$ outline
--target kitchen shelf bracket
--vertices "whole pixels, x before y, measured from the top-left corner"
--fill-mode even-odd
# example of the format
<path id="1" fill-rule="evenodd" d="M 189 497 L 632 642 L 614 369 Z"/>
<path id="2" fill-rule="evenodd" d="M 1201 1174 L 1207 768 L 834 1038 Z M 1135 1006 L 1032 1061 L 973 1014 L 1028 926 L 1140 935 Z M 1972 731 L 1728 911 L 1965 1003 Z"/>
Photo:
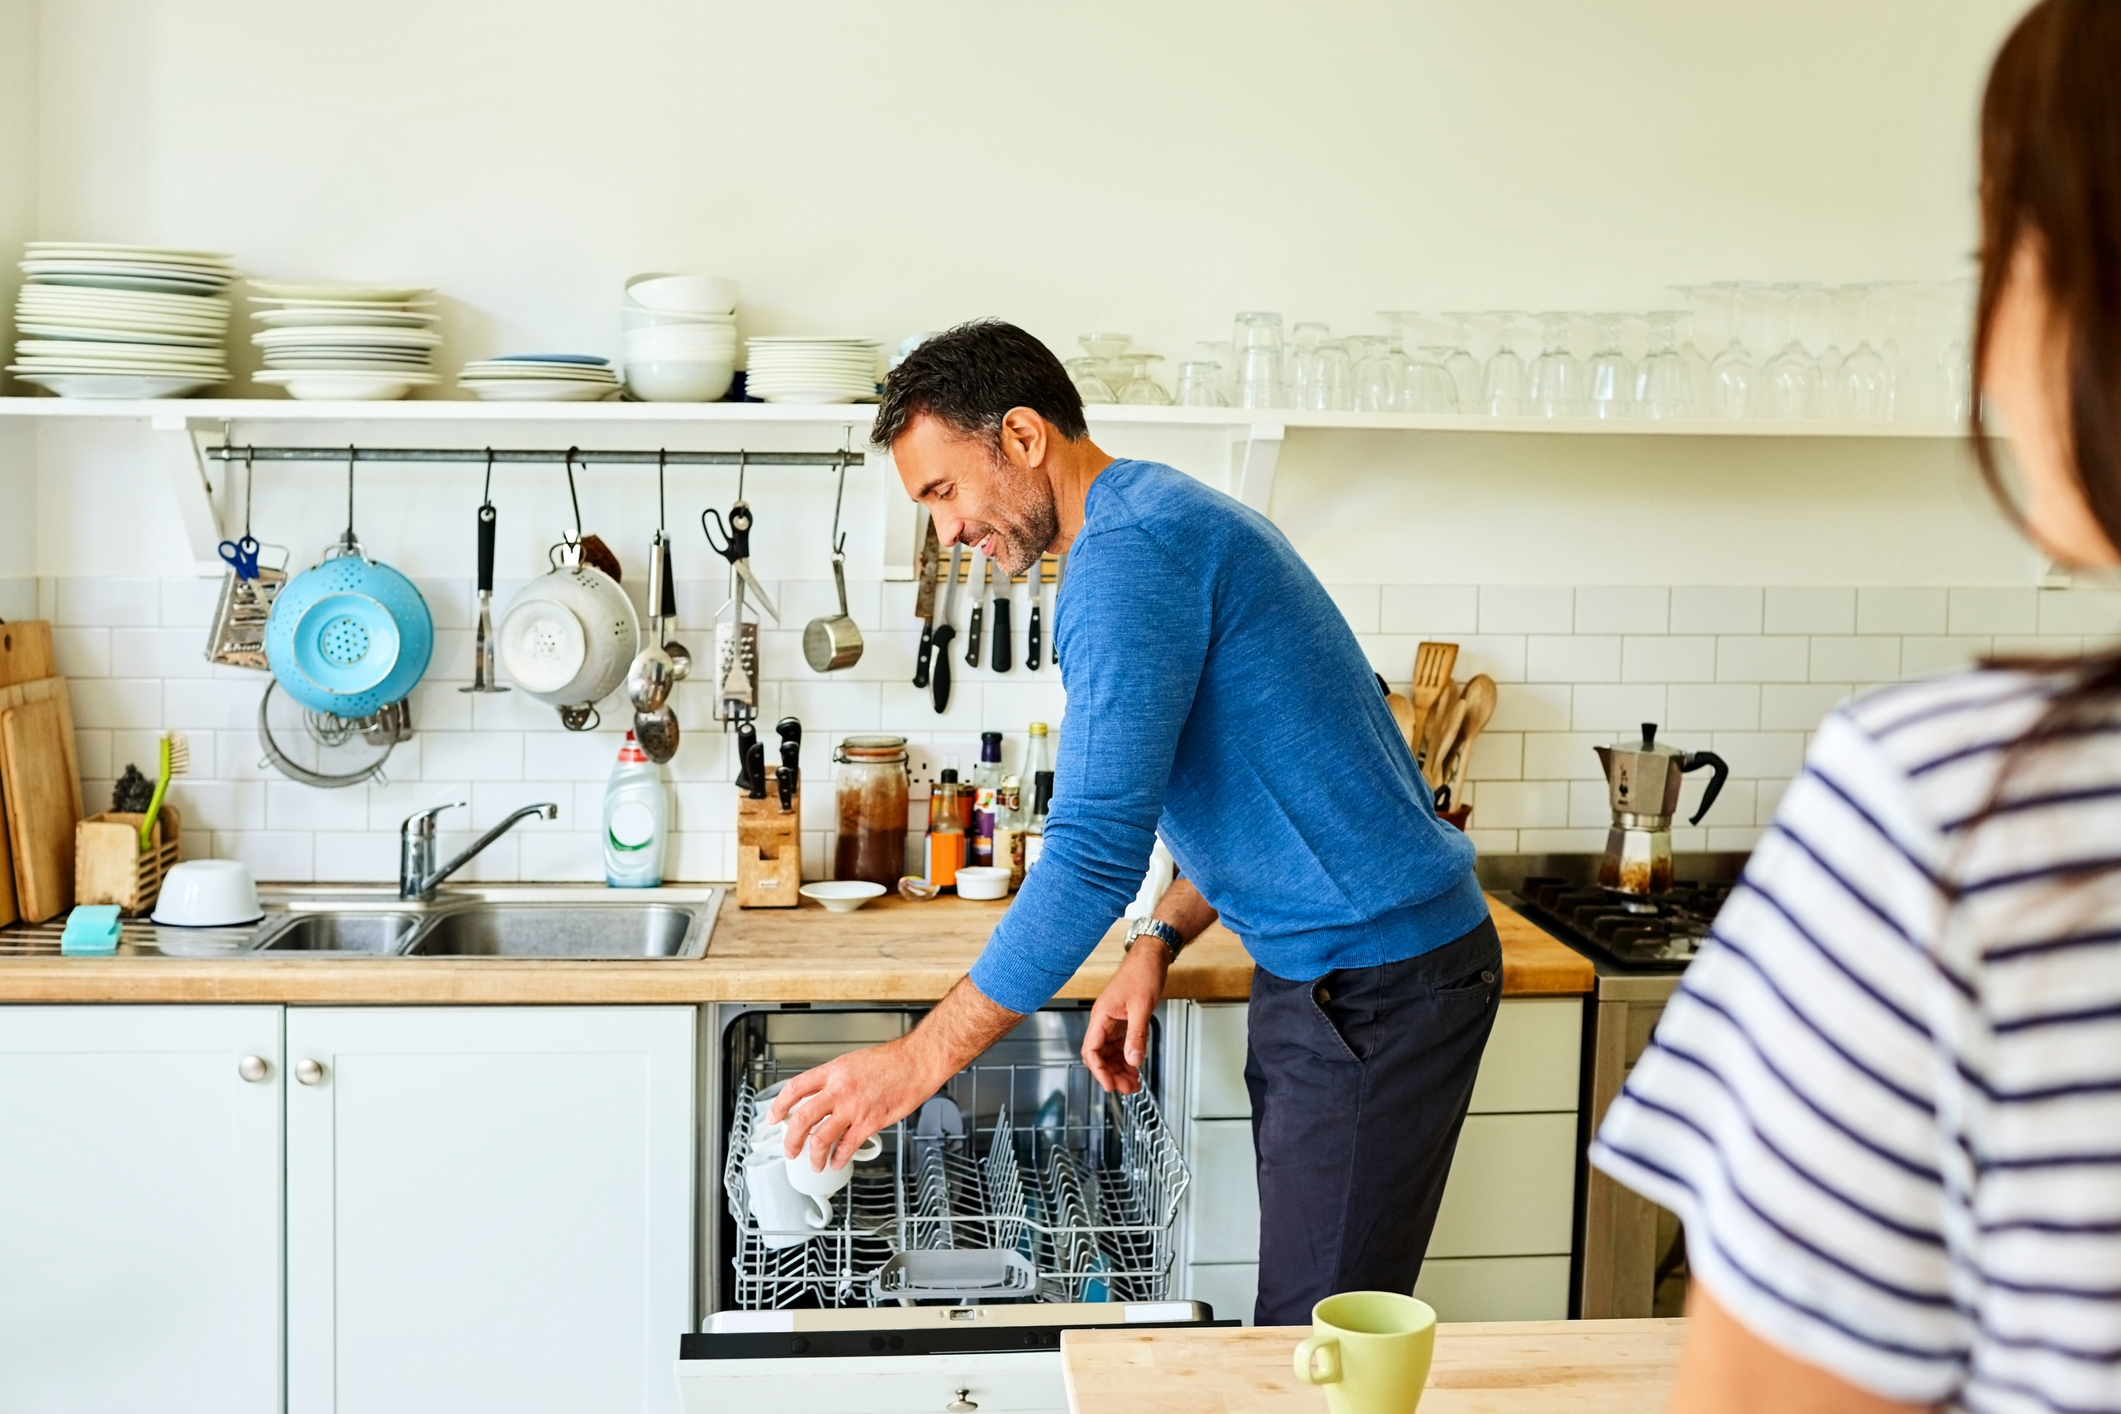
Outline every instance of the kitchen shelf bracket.
<path id="1" fill-rule="evenodd" d="M 1286 432 L 1284 424 L 1253 424 L 1237 430 L 1231 441 L 1231 492 L 1240 502 L 1264 515 L 1268 513 L 1276 471 Z"/>
<path id="2" fill-rule="evenodd" d="M 212 449 L 218 449 L 227 441 L 227 423 L 221 420 L 158 414 L 151 421 L 190 550 L 203 567 L 223 568 L 217 548 L 225 537 L 215 500 L 216 488 L 208 464 Z"/>

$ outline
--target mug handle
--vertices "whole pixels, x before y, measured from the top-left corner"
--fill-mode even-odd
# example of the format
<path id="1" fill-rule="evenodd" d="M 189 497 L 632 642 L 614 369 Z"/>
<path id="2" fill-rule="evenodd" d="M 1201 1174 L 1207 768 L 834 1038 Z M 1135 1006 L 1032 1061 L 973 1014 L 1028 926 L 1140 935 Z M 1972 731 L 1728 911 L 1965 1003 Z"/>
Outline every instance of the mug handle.
<path id="1" fill-rule="evenodd" d="M 1335 1337 L 1323 1334 L 1313 1334 L 1299 1343 L 1294 1352 L 1293 1371 L 1296 1378 L 1313 1385 L 1335 1383 L 1343 1379 L 1339 1344 Z"/>
<path id="2" fill-rule="evenodd" d="M 811 1206 L 804 1214 L 805 1223 L 813 1229 L 821 1230 L 830 1225 L 833 1215 L 833 1205 L 829 1198 L 808 1194 L 803 1194 Z"/>
<path id="3" fill-rule="evenodd" d="M 851 1157 L 850 1162 L 867 1162 L 880 1156 L 882 1145 L 880 1135 L 872 1135 L 860 1145 Z"/>

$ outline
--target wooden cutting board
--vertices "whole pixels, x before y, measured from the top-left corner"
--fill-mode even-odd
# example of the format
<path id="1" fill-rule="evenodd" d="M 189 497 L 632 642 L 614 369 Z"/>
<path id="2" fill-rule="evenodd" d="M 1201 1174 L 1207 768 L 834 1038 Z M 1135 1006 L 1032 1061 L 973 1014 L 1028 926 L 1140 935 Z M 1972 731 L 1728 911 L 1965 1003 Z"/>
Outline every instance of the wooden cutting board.
<path id="1" fill-rule="evenodd" d="M 75 768 L 70 716 L 62 681 L 58 682 L 60 691 L 0 708 L 0 788 L 13 862 L 15 910 L 21 919 L 34 923 L 46 921 L 72 908 L 74 831 L 79 818 L 79 786 Z M 25 684 L 0 691 L 12 698 Z"/>
<path id="2" fill-rule="evenodd" d="M 50 623 L 42 620 L 19 620 L 12 622 L 0 622 L 0 687 L 53 677 L 55 670 Z"/>

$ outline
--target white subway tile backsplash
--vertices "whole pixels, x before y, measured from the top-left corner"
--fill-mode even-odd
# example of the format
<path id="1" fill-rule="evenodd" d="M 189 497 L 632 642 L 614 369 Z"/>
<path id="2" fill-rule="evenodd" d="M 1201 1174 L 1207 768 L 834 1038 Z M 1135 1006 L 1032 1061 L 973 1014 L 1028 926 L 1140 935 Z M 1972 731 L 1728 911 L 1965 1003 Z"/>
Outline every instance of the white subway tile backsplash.
<path id="1" fill-rule="evenodd" d="M 1773 587 L 1765 590 L 1763 626 L 1765 633 L 1848 634 L 1855 631 L 1855 593 L 1854 589 L 1811 587 Z"/>
<path id="2" fill-rule="evenodd" d="M 1690 731 L 1749 730 L 1759 727 L 1761 689 L 1759 685 L 1738 683 L 1674 683 L 1667 690 L 1667 725 L 1673 732 Z"/>
<path id="3" fill-rule="evenodd" d="M 472 785 L 469 816 L 454 811 L 444 819 L 482 832 L 499 824 L 517 809 L 536 804 L 551 803 L 559 808 L 559 818 L 549 821 L 536 817 L 519 822 L 513 829 L 529 833 L 582 828 L 580 821 L 570 818 L 570 807 L 574 805 L 577 782 L 568 781 L 533 780 L 529 781 L 475 781 Z"/>
<path id="4" fill-rule="evenodd" d="M 1608 826 L 1611 820 L 1610 790 L 1602 778 L 1598 780 L 1576 780 L 1569 782 L 1567 825 L 1572 828 L 1602 828 Z"/>
<path id="5" fill-rule="evenodd" d="M 1664 634 L 1670 627 L 1670 590 L 1663 587 L 1639 586 L 1588 586 L 1575 590 L 1575 633 L 1582 634 Z"/>
<path id="6" fill-rule="evenodd" d="M 1622 664 L 1622 639 L 1616 636 L 1580 635 L 1530 635 L 1525 640 L 1525 676 L 1529 681 L 1567 683 L 1607 683 L 1620 681 Z"/>
<path id="7" fill-rule="evenodd" d="M 248 675 L 243 679 L 169 679 L 163 686 L 164 723 L 173 728 L 191 730 L 254 729 L 265 682 L 261 676 Z"/>
<path id="8" fill-rule="evenodd" d="M 1606 828 L 1526 828 L 1518 831 L 1518 850 L 1527 853 L 1584 853 L 1601 851 L 1606 843 Z"/>
<path id="9" fill-rule="evenodd" d="M 1728 636 L 1717 639 L 1717 678 L 1722 681 L 1741 682 L 1803 682 L 1809 679 L 1810 640 L 1802 636 Z"/>
<path id="10" fill-rule="evenodd" d="M 520 874 L 524 880 L 593 883 L 603 881 L 602 833 L 549 827 L 522 835 L 518 842 Z M 669 854 L 666 847 L 666 874 L 669 866 Z"/>
<path id="11" fill-rule="evenodd" d="M 1761 688 L 1760 727 L 1766 730 L 1790 729 L 1808 731 L 1850 697 L 1852 690 L 1849 684 L 1815 683 L 1811 684 L 1767 684 Z"/>
<path id="12" fill-rule="evenodd" d="M 55 667 L 58 673 L 71 679 L 110 676 L 110 650 L 111 630 L 99 627 L 54 627 L 51 634 Z"/>
<path id="13" fill-rule="evenodd" d="M 1614 733 L 1529 732 L 1524 735 L 1522 778 L 1528 780 L 1554 780 L 1603 779 L 1602 770 L 1594 751 L 1596 745 L 1610 745 L 1616 737 Z"/>
<path id="14" fill-rule="evenodd" d="M 1674 587 L 1671 591 L 1669 630 L 1674 633 L 1693 634 L 1759 634 L 1763 621 L 1763 593 L 1762 589 L 1719 586 Z"/>
<path id="15" fill-rule="evenodd" d="M 1380 627 L 1380 587 L 1376 585 L 1350 584 L 1329 584 L 1324 587 L 1352 631 L 1358 634 L 1378 632 Z"/>
<path id="16" fill-rule="evenodd" d="M 1526 665 L 1527 640 L 1522 636 L 1481 634 L 1457 637 L 1460 648 L 1453 675 L 1461 683 L 1478 674 L 1486 674 L 1500 684 L 1525 682 L 1527 678 Z M 1411 672 L 1412 662 L 1410 658 L 1407 670 Z"/>
<path id="17" fill-rule="evenodd" d="M 1710 747 L 1727 762 L 1734 777 L 1793 777 L 1802 766 L 1807 734 L 1801 731 L 1760 732 L 1717 732 L 1712 735 Z"/>
<path id="18" fill-rule="evenodd" d="M 2030 634 L 2038 630 L 2040 591 L 2030 588 L 1956 588 L 1949 591 L 1949 602 L 1947 632 L 1954 635 Z"/>
<path id="19" fill-rule="evenodd" d="M 523 734 L 514 732 L 494 731 L 490 732 L 423 732 L 423 775 L 452 780 L 505 781 L 521 779 L 523 774 Z"/>
<path id="20" fill-rule="evenodd" d="M 1570 730 L 1574 688 L 1560 684 L 1517 684 L 1499 685 L 1496 711 L 1490 723 L 1490 730 L 1536 733 L 1564 732 Z"/>
<path id="21" fill-rule="evenodd" d="M 1758 827 L 1730 827 L 1718 826 L 1707 829 L 1706 848 L 1712 851 L 1725 852 L 1749 852 L 1757 846 L 1762 832 Z"/>
<path id="22" fill-rule="evenodd" d="M 1475 810 L 1486 826 L 1503 828 L 1562 827 L 1568 824 L 1570 783 L 1559 781 L 1520 782 L 1492 781 L 1480 783 L 1475 794 Z"/>
<path id="23" fill-rule="evenodd" d="M 366 784 L 334 789 L 317 789 L 289 779 L 265 782 L 265 828 L 274 831 L 363 831 L 370 823 Z"/>
<path id="24" fill-rule="evenodd" d="M 2087 635 L 2110 636 L 2121 631 L 2121 590 L 2098 588 L 2037 591 L 2038 607 L 2037 631 L 2042 635 Z"/>
<path id="25" fill-rule="evenodd" d="M 1998 658 L 2024 657 L 2037 660 L 2074 656 L 2084 651 L 2087 643 L 2101 643 L 2103 639 L 2043 633 L 2039 635 L 1997 635 L 1992 641 L 1991 651 Z"/>
<path id="26" fill-rule="evenodd" d="M 75 680 L 69 683 L 72 714 L 76 728 L 154 729 L 164 724 L 164 685 L 157 679 L 107 679 Z"/>
<path id="27" fill-rule="evenodd" d="M 1467 768 L 1468 781 L 1522 779 L 1523 735 L 1517 733 L 1485 731 L 1475 742 Z"/>
<path id="28" fill-rule="evenodd" d="M 315 882 L 360 882 L 395 878 L 399 865 L 398 843 L 392 836 L 367 832 L 339 831 L 318 831 L 312 836 L 313 878 Z"/>
<path id="29" fill-rule="evenodd" d="M 112 765 L 111 731 L 98 729 L 77 729 L 75 733 L 75 746 L 77 763 L 84 779 L 114 779 L 120 769 Z M 92 799 L 87 804 L 91 814 L 100 808 Z"/>
<path id="30" fill-rule="evenodd" d="M 154 626 L 161 618 L 162 580 L 151 578 L 100 577 L 76 577 L 56 579 L 57 596 L 51 618 L 55 626 L 79 627 Z"/>
<path id="31" fill-rule="evenodd" d="M 212 675 L 213 666 L 206 657 L 204 635 L 194 628 L 119 628 L 108 630 L 110 672 L 126 677 L 204 678 Z"/>
<path id="32" fill-rule="evenodd" d="M 1479 631 L 1479 592 L 1474 586 L 1385 585 L 1381 587 L 1379 629 L 1386 633 L 1405 633 L 1430 638 L 1444 638 Z"/>
<path id="33" fill-rule="evenodd" d="M 1713 681 L 1716 677 L 1716 639 L 1705 636 L 1631 636 L 1624 641 L 1622 677 L 1626 681 L 1676 683 Z"/>
<path id="34" fill-rule="evenodd" d="M 185 578 L 167 578 L 160 581 L 158 621 L 163 627 L 192 629 L 199 634 L 200 651 L 204 652 L 206 632 L 212 623 L 225 577 L 216 575 Z"/>
<path id="35" fill-rule="evenodd" d="M 173 780 L 168 799 L 180 811 L 184 829 L 231 830 L 258 830 L 266 828 L 266 782 L 195 780 L 188 776 Z M 365 817 L 360 828 L 367 827 Z"/>
<path id="36" fill-rule="evenodd" d="M 212 846 L 216 856 L 237 860 L 247 865 L 254 878 L 261 881 L 310 882 L 314 877 L 313 834 L 306 831 L 217 831 L 212 832 Z M 395 877 L 395 867 L 383 878 Z"/>
<path id="37" fill-rule="evenodd" d="M 1885 683 L 1899 680 L 1900 641 L 1893 637 L 1819 636 L 1812 639 L 1811 676 L 1814 681 L 1831 682 Z"/>
<path id="38" fill-rule="evenodd" d="M 1901 677 L 1908 680 L 1963 670 L 1971 666 L 1990 651 L 1991 640 L 1984 636 L 1965 636 L 1949 637 L 1912 636 L 1901 639 Z"/>
<path id="39" fill-rule="evenodd" d="M 1569 587 L 1485 585 L 1479 588 L 1479 631 L 1486 634 L 1570 633 L 1574 628 L 1573 592 Z"/>
<path id="40" fill-rule="evenodd" d="M 1665 686 L 1645 684 L 1581 685 L 1575 688 L 1570 726 L 1575 730 L 1614 733 L 1635 729 L 1645 722 L 1661 722 L 1666 718 L 1667 700 Z"/>
<path id="41" fill-rule="evenodd" d="M 1887 587 L 1865 587 L 1858 590 L 1856 631 L 1862 634 L 1941 634 L 1947 631 L 1947 592 L 1942 589 Z"/>

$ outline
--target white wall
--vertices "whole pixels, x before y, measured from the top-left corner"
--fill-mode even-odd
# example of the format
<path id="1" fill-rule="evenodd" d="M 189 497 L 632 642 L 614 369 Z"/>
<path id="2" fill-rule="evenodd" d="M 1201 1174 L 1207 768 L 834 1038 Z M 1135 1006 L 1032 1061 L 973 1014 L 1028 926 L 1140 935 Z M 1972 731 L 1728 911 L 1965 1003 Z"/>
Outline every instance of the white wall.
<path id="1" fill-rule="evenodd" d="M 34 233 L 37 207 L 38 7 L 36 0 L 0 0 L 0 252 L 12 253 Z M 0 426 L 0 532 L 0 619 L 34 613 L 33 595 L 25 599 L 26 577 L 34 573 L 36 520 L 30 512 L 34 491 L 33 446 L 27 426 Z M 0 307 L 11 312 L 19 276 L 11 258 L 0 264 Z M 8 376 L 0 370 L 0 392 L 8 389 Z"/>

